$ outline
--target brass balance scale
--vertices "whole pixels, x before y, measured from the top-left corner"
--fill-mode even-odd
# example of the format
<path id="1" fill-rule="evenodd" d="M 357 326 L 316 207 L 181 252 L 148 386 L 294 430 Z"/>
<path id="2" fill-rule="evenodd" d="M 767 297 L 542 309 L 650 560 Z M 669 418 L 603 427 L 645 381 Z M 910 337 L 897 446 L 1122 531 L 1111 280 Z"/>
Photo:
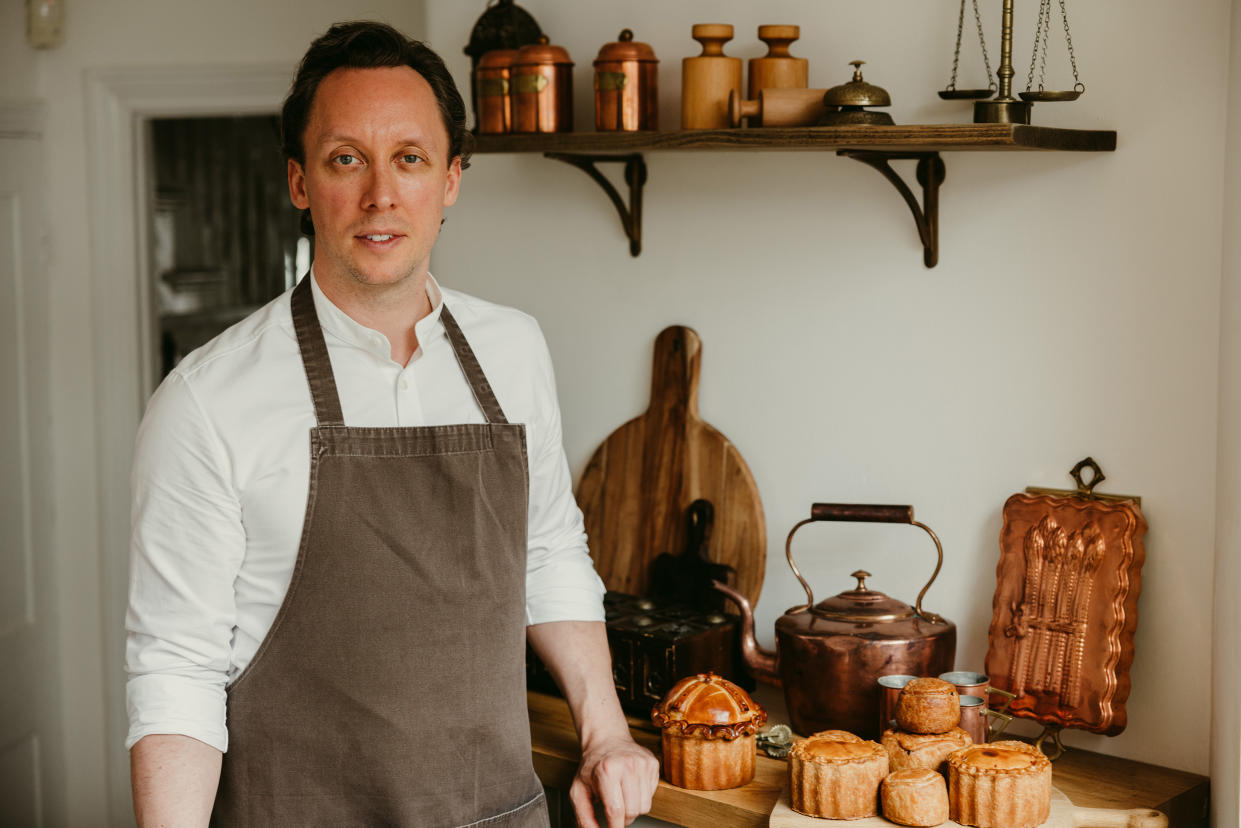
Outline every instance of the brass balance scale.
<path id="1" fill-rule="evenodd" d="M 1000 123 L 1029 124 L 1032 104 L 1036 102 L 1063 102 L 1076 100 L 1086 89 L 1080 80 L 1067 15 L 1066 0 L 1059 0 L 1060 13 L 1074 84 L 1070 89 L 1056 90 L 1046 89 L 1045 82 L 1048 49 L 1053 13 L 1050 0 L 1041 0 L 1026 90 L 1019 93 L 1019 99 L 1012 96 L 1012 82 L 1015 72 L 1012 64 L 1013 0 L 1003 0 L 1003 10 L 1001 38 L 1001 64 L 997 73 L 998 84 L 992 80 L 987 88 L 957 89 L 957 79 L 964 27 L 966 0 L 961 0 L 951 79 L 947 87 L 939 92 L 940 97 L 949 100 L 974 99 L 974 123 Z M 977 0 L 972 0 L 972 7 L 985 68 L 989 79 L 992 73 Z M 1036 69 L 1039 75 L 1037 89 L 1034 83 Z"/>

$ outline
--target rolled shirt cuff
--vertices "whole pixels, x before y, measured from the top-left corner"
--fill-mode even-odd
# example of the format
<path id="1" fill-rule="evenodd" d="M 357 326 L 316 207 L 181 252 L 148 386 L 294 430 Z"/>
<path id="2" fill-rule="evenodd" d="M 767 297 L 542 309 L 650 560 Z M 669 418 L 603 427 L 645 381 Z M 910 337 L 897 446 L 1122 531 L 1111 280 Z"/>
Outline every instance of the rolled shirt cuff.
<path id="1" fill-rule="evenodd" d="M 127 684 L 127 703 L 129 718 L 129 729 L 125 744 L 127 751 L 144 736 L 158 734 L 186 735 L 224 752 L 228 749 L 228 734 L 226 724 L 226 695 L 222 681 L 218 684 L 184 676 L 161 674 L 131 676 Z"/>

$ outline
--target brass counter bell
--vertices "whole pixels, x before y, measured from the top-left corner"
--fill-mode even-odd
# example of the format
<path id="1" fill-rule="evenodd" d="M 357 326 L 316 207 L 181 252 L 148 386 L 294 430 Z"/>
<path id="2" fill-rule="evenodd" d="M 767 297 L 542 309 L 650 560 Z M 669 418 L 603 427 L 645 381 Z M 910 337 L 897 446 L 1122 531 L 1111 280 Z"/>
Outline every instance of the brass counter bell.
<path id="1" fill-rule="evenodd" d="M 894 121 L 889 113 L 872 111 L 864 108 L 891 106 L 890 94 L 884 89 L 864 81 L 861 70 L 864 61 L 856 60 L 849 63 L 855 68 L 852 81 L 828 89 L 823 98 L 823 105 L 829 109 L 819 119 L 817 126 L 874 125 L 893 125 Z"/>

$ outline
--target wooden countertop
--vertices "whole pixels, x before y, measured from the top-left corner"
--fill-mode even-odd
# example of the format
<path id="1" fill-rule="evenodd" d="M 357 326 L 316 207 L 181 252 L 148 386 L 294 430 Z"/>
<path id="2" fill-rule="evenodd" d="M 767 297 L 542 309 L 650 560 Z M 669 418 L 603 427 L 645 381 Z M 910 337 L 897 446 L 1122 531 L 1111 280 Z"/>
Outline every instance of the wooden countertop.
<path id="1" fill-rule="evenodd" d="M 1168 815 L 1172 828 L 1195 828 L 1206 825 L 1209 784 L 1208 777 L 1070 748 L 1053 766 L 1053 783 L 1078 806 L 1104 808 L 1154 808 Z M 660 780 L 650 816 L 689 828 L 766 828 L 769 815 L 787 778 L 786 761 L 758 756 L 755 779 L 750 784 L 732 790 L 709 792 L 683 790 Z M 575 774 L 580 754 L 568 706 L 561 698 L 528 691 L 534 766 L 545 786 L 567 790 Z M 660 755 L 660 738 L 648 721 L 629 719 L 635 740 Z"/>

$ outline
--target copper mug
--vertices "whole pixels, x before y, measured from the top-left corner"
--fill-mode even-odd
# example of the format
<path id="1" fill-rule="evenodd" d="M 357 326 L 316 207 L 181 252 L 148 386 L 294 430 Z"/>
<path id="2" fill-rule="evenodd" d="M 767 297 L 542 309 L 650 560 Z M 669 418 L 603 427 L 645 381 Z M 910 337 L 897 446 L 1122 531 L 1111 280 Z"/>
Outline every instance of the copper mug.
<path id="1" fill-rule="evenodd" d="M 969 734 L 975 744 L 986 744 L 989 740 L 989 730 L 986 701 L 983 697 L 972 695 L 961 695 L 960 700 L 960 712 L 961 716 L 959 727 Z"/>
<path id="2" fill-rule="evenodd" d="M 880 693 L 879 712 L 879 730 L 880 736 L 886 730 L 891 728 L 899 696 L 901 691 L 907 683 L 918 677 L 911 675 L 898 674 L 881 676 L 877 681 Z"/>
<path id="3" fill-rule="evenodd" d="M 964 671 L 954 671 L 940 674 L 938 678 L 954 685 L 960 696 L 975 696 L 984 699 L 984 709 L 986 709 L 986 702 L 988 691 L 989 677 L 980 673 Z"/>

